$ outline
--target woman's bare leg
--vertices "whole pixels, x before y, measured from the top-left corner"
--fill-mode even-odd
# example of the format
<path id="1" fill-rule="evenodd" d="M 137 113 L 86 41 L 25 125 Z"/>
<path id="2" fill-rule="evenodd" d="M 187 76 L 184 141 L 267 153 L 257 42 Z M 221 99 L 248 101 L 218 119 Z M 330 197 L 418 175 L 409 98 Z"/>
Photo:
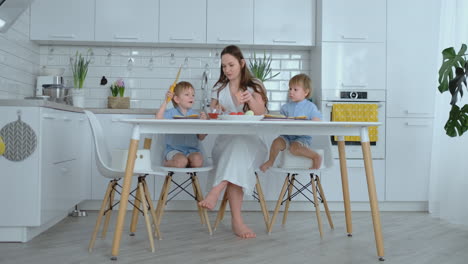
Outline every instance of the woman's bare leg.
<path id="1" fill-rule="evenodd" d="M 274 163 L 280 151 L 283 151 L 286 147 L 286 143 L 284 139 L 280 137 L 278 137 L 273 141 L 270 149 L 269 158 L 265 163 L 260 166 L 261 171 L 265 172 L 268 169 L 273 166 Z"/>
<path id="2" fill-rule="evenodd" d="M 226 189 L 228 199 L 231 211 L 231 215 L 232 229 L 234 233 L 238 236 L 242 238 L 255 238 L 256 234 L 243 222 L 241 211 L 244 193 L 243 192 L 242 187 L 229 183 Z"/>
<path id="3" fill-rule="evenodd" d="M 316 152 L 308 148 L 297 142 L 292 142 L 290 148 L 291 155 L 292 154 L 298 156 L 302 156 L 310 158 L 313 162 L 313 163 L 310 169 L 319 169 L 321 165 L 322 159 L 322 157 Z"/>
<path id="4" fill-rule="evenodd" d="M 188 155 L 188 166 L 192 168 L 198 168 L 203 166 L 203 155 L 199 152 L 193 152 Z"/>
<path id="5" fill-rule="evenodd" d="M 199 204 L 201 207 L 206 208 L 210 210 L 213 210 L 216 205 L 218 199 L 221 192 L 225 189 L 228 184 L 228 181 L 222 181 L 221 183 L 216 186 L 213 187 L 207 195 L 204 200 L 200 201 Z"/>
<path id="6" fill-rule="evenodd" d="M 164 162 L 164 166 L 170 167 L 183 168 L 187 167 L 188 164 L 188 160 L 186 156 L 181 153 L 176 153 L 171 160 L 167 160 Z"/>

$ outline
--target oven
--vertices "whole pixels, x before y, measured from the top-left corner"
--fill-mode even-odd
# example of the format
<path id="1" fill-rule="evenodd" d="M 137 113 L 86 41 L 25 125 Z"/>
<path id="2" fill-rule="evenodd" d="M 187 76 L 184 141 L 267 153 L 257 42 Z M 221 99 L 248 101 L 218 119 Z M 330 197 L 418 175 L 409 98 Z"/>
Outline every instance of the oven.
<path id="1" fill-rule="evenodd" d="M 381 90 L 369 90 L 365 91 L 353 90 L 323 90 L 324 94 L 322 95 L 321 108 L 323 115 L 323 121 L 332 121 L 333 113 L 333 104 L 377 104 L 377 121 L 382 123 L 382 125 L 377 127 L 377 138 L 371 138 L 371 154 L 373 159 L 385 159 L 385 111 L 386 107 L 385 102 L 385 91 Z M 362 159 L 361 143 L 358 141 L 345 141 L 346 159 Z M 335 137 L 330 137 L 333 147 L 333 158 L 339 158 L 337 145 L 337 141 L 335 141 Z"/>

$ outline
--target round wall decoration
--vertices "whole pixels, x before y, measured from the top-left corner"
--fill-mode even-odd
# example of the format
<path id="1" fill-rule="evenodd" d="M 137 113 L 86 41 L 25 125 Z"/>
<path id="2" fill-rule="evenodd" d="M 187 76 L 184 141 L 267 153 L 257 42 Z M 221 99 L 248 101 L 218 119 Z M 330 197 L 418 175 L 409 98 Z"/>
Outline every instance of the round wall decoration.
<path id="1" fill-rule="evenodd" d="M 18 120 L 7 124 L 0 131 L 0 135 L 3 139 L 5 146 L 5 151 L 3 155 L 6 159 L 13 161 L 21 161 L 25 159 L 31 155 L 35 151 L 37 144 L 37 138 L 35 133 L 33 129 L 26 123 L 21 120 L 21 112 L 20 110 L 17 112 L 18 116 Z"/>

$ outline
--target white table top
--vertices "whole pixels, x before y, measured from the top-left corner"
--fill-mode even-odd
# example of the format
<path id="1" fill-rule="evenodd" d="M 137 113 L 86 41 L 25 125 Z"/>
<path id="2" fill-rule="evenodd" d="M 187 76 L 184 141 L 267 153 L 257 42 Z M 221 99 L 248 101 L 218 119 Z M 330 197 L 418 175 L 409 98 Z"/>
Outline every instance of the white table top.
<path id="1" fill-rule="evenodd" d="M 371 126 L 379 126 L 383 123 L 377 122 L 337 122 L 315 121 L 292 120 L 258 121 L 211 120 L 189 119 L 120 119 L 121 122 L 133 124 L 138 130 L 138 134 L 159 133 L 184 134 L 196 133 L 219 134 L 273 134 L 304 135 L 324 135 L 347 136 L 359 136 Z"/>

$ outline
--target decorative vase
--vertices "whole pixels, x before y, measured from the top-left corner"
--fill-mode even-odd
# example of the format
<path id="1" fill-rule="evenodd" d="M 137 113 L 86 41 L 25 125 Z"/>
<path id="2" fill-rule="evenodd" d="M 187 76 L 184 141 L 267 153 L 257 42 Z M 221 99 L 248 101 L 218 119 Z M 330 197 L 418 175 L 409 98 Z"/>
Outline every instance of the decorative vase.
<path id="1" fill-rule="evenodd" d="M 117 97 L 109 96 L 108 99 L 108 108 L 113 109 L 129 109 L 130 105 L 130 97 Z"/>
<path id="2" fill-rule="evenodd" d="M 83 89 L 79 89 L 75 88 L 73 89 L 72 98 L 73 106 L 77 107 L 84 108 L 85 100 L 84 92 Z"/>

